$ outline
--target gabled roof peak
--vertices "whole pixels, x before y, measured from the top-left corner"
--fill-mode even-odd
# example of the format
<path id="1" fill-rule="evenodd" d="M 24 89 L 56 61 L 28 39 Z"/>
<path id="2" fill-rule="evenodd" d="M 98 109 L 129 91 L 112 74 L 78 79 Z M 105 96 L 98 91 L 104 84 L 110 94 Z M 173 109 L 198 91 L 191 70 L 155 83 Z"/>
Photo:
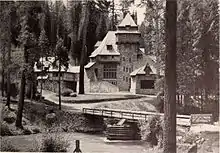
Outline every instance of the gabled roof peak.
<path id="1" fill-rule="evenodd" d="M 133 19 L 129 13 L 127 13 L 125 17 L 122 21 L 118 26 L 119 27 L 127 27 L 125 26 L 137 27 L 137 26 Z"/>

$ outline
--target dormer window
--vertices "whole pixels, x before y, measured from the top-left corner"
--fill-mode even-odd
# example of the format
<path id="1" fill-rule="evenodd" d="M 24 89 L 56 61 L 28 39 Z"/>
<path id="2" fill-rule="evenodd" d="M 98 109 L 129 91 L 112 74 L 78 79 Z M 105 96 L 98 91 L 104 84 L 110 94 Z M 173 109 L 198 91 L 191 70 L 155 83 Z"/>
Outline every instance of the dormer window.
<path id="1" fill-rule="evenodd" d="M 107 50 L 112 50 L 113 49 L 112 45 L 107 45 Z"/>

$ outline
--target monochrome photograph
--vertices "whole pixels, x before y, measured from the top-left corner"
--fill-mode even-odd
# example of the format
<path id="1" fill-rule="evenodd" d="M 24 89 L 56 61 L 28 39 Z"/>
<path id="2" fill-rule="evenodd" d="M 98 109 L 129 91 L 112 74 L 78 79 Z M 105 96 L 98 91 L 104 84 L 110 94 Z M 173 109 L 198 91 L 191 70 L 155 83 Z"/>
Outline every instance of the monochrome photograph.
<path id="1" fill-rule="evenodd" d="M 219 47 L 219 15 L 220 9 L 219 0 L 4 0 L 0 0 L 0 152 L 60 152 L 83 153 L 219 153 L 219 132 L 220 128 L 219 115 L 219 76 L 220 72 Z"/>

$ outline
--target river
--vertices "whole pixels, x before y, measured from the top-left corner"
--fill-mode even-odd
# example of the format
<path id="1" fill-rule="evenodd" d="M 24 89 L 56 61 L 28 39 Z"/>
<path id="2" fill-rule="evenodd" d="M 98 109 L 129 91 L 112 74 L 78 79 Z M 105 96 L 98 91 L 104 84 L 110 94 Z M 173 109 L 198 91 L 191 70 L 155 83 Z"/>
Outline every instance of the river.
<path id="1" fill-rule="evenodd" d="M 80 133 L 53 133 L 58 137 L 63 137 L 70 143 L 70 147 L 68 148 L 68 152 L 72 152 L 75 148 L 75 140 L 80 140 L 80 148 L 82 151 L 82 153 L 148 153 L 153 152 L 151 151 L 153 150 L 149 151 L 149 147 L 147 147 L 147 144 L 145 144 L 139 141 L 119 142 L 107 142 L 105 141 L 105 137 L 102 135 L 95 135 Z M 3 140 L 6 139 L 8 140 L 21 151 L 23 152 L 27 151 L 26 152 L 30 150 L 30 148 L 37 147 L 42 138 L 46 136 L 45 134 L 35 134 L 33 135 L 29 135 L 11 136 L 3 137 Z"/>

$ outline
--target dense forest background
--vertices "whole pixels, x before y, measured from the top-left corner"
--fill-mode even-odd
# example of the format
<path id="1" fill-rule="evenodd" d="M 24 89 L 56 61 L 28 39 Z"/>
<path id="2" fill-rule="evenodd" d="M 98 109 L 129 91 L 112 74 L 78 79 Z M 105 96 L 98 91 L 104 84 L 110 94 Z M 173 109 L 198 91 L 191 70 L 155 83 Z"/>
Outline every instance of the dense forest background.
<path id="1" fill-rule="evenodd" d="M 1 74 L 2 89 L 8 87 L 3 85 L 7 82 L 19 82 L 22 75 L 21 70 L 25 69 L 25 74 L 27 77 L 27 81 L 34 82 L 33 75 L 31 75 L 33 71 L 33 64 L 42 56 L 64 56 L 64 54 L 55 52 L 58 41 L 68 52 L 69 61 L 74 65 L 80 65 L 81 58 L 85 45 L 87 49 L 84 55 L 85 60 L 84 64 L 88 62 L 89 56 L 93 50 L 96 42 L 102 40 L 109 30 L 116 30 L 116 26 L 120 21 L 121 14 L 125 14 L 130 11 L 135 20 L 137 16 L 136 12 L 129 9 L 134 3 L 134 0 L 125 1 L 121 0 L 119 7 L 115 8 L 114 0 L 107 0 L 95 1 L 68 1 L 66 5 L 61 1 L 13 1 L 1 2 L 1 17 L 1 42 L 0 46 L 1 50 Z M 219 92 L 219 13 L 217 0 L 193 0 L 178 1 L 177 22 L 177 88 L 178 94 L 185 95 L 185 99 L 191 96 L 200 96 L 198 99 L 202 108 L 209 99 L 218 98 Z M 141 0 L 140 4 L 135 7 L 140 8 L 145 8 L 145 19 L 139 27 L 142 39 L 142 44 L 145 48 L 146 54 L 155 55 L 157 58 L 157 63 L 158 69 L 164 67 L 165 56 L 165 21 L 164 17 L 165 7 L 165 0 Z M 163 89 L 163 79 L 158 79 L 155 87 Z"/>

